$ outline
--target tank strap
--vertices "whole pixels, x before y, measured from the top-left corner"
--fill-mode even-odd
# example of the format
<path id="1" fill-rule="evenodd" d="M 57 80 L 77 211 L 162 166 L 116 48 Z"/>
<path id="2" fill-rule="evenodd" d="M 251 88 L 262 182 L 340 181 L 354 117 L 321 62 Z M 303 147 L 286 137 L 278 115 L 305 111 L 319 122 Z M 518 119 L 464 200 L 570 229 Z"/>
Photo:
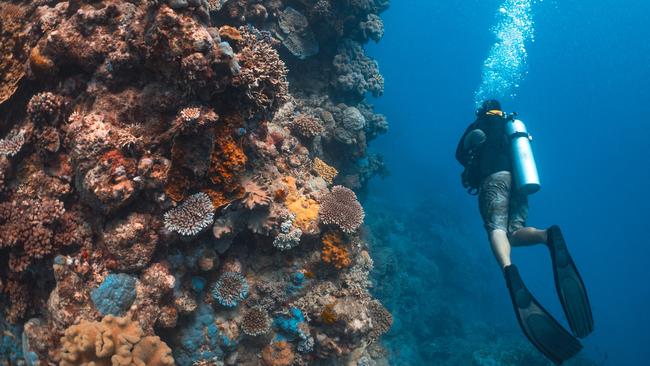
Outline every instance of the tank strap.
<path id="1" fill-rule="evenodd" d="M 511 139 L 509 140 L 514 140 L 515 138 L 524 137 L 530 140 L 531 139 L 531 135 L 529 133 L 523 132 L 517 132 L 507 136 Z"/>

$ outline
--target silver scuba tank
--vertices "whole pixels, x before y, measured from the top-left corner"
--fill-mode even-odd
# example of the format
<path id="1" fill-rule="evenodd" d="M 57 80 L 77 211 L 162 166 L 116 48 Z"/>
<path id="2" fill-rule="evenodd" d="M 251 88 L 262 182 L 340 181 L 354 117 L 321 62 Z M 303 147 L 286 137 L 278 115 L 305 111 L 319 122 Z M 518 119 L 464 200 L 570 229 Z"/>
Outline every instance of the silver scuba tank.
<path id="1" fill-rule="evenodd" d="M 528 195 L 535 193 L 541 189 L 540 181 L 531 145 L 532 137 L 528 132 L 524 123 L 520 120 L 513 118 L 506 125 L 506 133 L 510 141 L 511 147 L 511 152 L 514 178 L 517 189 L 521 192 Z"/>

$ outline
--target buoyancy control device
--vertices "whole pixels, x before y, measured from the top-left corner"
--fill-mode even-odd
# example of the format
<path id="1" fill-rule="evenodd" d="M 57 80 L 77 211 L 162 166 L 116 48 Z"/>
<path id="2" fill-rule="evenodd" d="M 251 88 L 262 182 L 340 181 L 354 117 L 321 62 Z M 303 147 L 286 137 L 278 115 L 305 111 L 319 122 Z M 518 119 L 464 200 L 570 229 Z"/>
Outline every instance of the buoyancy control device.
<path id="1" fill-rule="evenodd" d="M 516 114 L 512 114 L 507 117 L 509 120 L 506 125 L 506 133 L 510 142 L 514 178 L 517 189 L 521 192 L 528 195 L 535 193 L 541 189 L 540 181 L 536 164 L 531 145 L 532 137 L 528 132 L 524 123 L 518 119 Z"/>

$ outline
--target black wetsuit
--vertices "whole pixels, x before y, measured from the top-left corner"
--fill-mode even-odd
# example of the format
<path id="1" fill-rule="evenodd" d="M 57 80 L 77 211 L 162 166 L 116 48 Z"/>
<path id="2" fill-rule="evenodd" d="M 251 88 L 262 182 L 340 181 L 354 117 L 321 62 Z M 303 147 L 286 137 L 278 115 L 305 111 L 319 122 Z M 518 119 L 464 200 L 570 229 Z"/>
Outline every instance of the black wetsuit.
<path id="1" fill-rule="evenodd" d="M 464 148 L 464 140 L 468 133 L 476 129 L 482 130 L 486 136 L 486 140 L 478 153 L 481 180 L 494 173 L 501 171 L 512 171 L 512 164 L 509 149 L 509 145 L 505 130 L 507 121 L 505 118 L 494 115 L 480 115 L 466 130 L 459 142 L 456 152 L 456 158 L 461 164 L 465 165 L 469 158 L 468 153 Z"/>

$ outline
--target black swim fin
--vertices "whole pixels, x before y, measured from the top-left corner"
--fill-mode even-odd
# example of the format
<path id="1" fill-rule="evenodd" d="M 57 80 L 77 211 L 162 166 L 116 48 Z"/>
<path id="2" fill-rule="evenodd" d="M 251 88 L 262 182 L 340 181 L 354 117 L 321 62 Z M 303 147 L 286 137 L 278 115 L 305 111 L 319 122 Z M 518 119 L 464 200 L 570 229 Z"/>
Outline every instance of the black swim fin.
<path id="1" fill-rule="evenodd" d="M 516 266 L 512 265 L 505 268 L 505 276 L 517 319 L 524 333 L 533 345 L 549 359 L 553 362 L 558 365 L 576 355 L 582 348 L 581 343 L 550 315 L 535 299 L 525 286 L 520 276 Z"/>
<path id="2" fill-rule="evenodd" d="M 574 262 L 570 255 L 562 234 L 560 228 L 554 225 L 548 229 L 548 246 L 552 257 L 553 267 L 556 289 L 566 317 L 571 328 L 575 335 L 580 338 L 584 338 L 594 330 L 593 317 L 589 300 L 585 286 Z"/>

